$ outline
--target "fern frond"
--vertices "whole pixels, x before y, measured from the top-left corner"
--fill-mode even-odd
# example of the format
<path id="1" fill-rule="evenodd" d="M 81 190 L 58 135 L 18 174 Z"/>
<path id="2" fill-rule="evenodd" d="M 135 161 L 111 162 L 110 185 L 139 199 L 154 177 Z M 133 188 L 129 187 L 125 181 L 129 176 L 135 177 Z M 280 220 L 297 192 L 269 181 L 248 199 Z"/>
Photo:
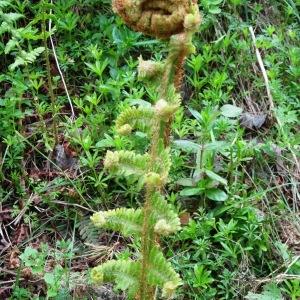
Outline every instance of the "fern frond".
<path id="1" fill-rule="evenodd" d="M 180 106 L 182 99 L 180 93 L 177 92 L 175 87 L 172 83 L 172 85 L 168 86 L 167 90 L 166 99 L 167 102 L 172 105 L 179 106 Z"/>
<path id="2" fill-rule="evenodd" d="M 11 3 L 11 1 L 7 1 L 1 0 L 0 3 L 0 8 L 2 9 L 10 5 Z"/>
<path id="3" fill-rule="evenodd" d="M 153 121 L 154 113 L 153 109 L 151 108 L 140 107 L 136 108 L 137 107 L 132 107 L 127 109 L 119 115 L 116 121 L 116 129 L 119 134 L 127 135 L 127 134 L 131 133 L 132 130 L 138 130 L 147 133 L 151 132 L 150 131 L 151 125 Z M 127 127 L 127 130 L 123 130 L 126 129 Z"/>
<path id="4" fill-rule="evenodd" d="M 160 99 L 156 104 L 154 108 L 155 110 L 156 115 L 162 120 L 166 122 L 168 122 L 170 119 L 178 109 L 180 105 L 180 103 L 173 104 L 169 104 L 166 100 L 162 99 Z"/>
<path id="5" fill-rule="evenodd" d="M 163 291 L 163 297 L 168 298 L 172 297 L 174 292 L 176 288 L 182 284 L 182 282 L 178 274 L 174 270 L 171 265 L 171 263 L 166 260 L 161 250 L 157 247 L 153 247 L 150 253 L 150 259 L 149 272 L 147 277 L 148 281 L 151 285 L 158 286 L 162 287 Z"/>
<path id="6" fill-rule="evenodd" d="M 45 49 L 44 47 L 38 47 L 38 48 L 31 50 L 33 51 L 27 52 L 23 50 L 22 50 L 19 56 L 17 56 L 14 63 L 9 66 L 9 69 L 13 71 L 14 70 L 18 67 L 18 66 L 31 64 L 35 62 L 37 58 Z"/>
<path id="7" fill-rule="evenodd" d="M 9 32 L 13 29 L 12 28 L 7 22 L 2 22 L 0 26 L 0 35 L 4 34 L 3 33 Z"/>
<path id="8" fill-rule="evenodd" d="M 137 293 L 139 286 L 139 280 L 140 276 L 141 268 L 140 262 L 136 261 L 128 260 L 112 260 L 103 264 L 92 269 L 91 274 L 91 278 L 94 283 L 98 284 L 111 282 L 115 282 L 116 288 L 123 291 L 127 291 L 128 299 L 133 299 Z"/>
<path id="9" fill-rule="evenodd" d="M 2 20 L 8 23 L 12 23 L 17 21 L 21 18 L 24 18 L 24 15 L 19 13 L 14 13 L 10 12 L 12 13 L 5 13 L 1 15 Z"/>
<path id="10" fill-rule="evenodd" d="M 157 158 L 155 162 L 151 166 L 151 159 L 149 154 L 140 155 L 132 151 L 119 151 L 111 152 L 113 151 L 108 151 L 105 158 L 104 163 L 105 168 L 109 170 L 112 174 L 126 176 L 133 175 L 140 176 L 144 176 L 148 174 L 149 168 L 151 168 L 152 172 L 158 174 L 163 182 L 167 179 L 170 170 L 171 164 L 169 149 L 161 149 Z"/>
<path id="11" fill-rule="evenodd" d="M 13 38 L 11 38 L 7 43 L 5 47 L 4 53 L 7 54 L 9 54 L 19 43 L 17 39 Z"/>
<path id="12" fill-rule="evenodd" d="M 154 228 L 156 233 L 162 235 L 169 235 L 169 234 L 177 232 L 180 228 L 180 220 L 177 214 L 173 209 L 171 205 L 166 201 L 162 195 L 157 192 L 152 195 L 151 200 L 152 207 L 153 209 L 152 213 L 152 217 L 155 223 L 155 227 Z"/>
<path id="13" fill-rule="evenodd" d="M 141 80 L 147 81 L 148 80 L 154 81 L 161 80 L 161 76 L 163 72 L 165 66 L 164 63 L 160 62 L 157 62 L 149 60 L 143 60 L 143 59 L 140 55 L 139 59 L 138 72 L 138 79 Z"/>
<path id="14" fill-rule="evenodd" d="M 150 162 L 150 156 L 147 154 L 142 155 L 134 153 L 133 151 L 116 151 L 114 152 L 108 151 L 105 158 L 104 163 L 105 168 L 109 170 L 112 174 L 119 175 L 127 176 L 132 175 L 141 176 L 145 175 L 147 169 Z"/>
<path id="15" fill-rule="evenodd" d="M 78 231 L 81 238 L 84 242 L 84 243 L 96 245 L 99 244 L 99 237 L 101 233 L 101 229 L 98 228 L 94 226 L 90 219 L 90 217 L 83 217 L 85 218 L 78 223 Z"/>
<path id="16" fill-rule="evenodd" d="M 162 149 L 164 148 L 160 149 L 160 150 L 155 163 L 153 166 L 153 172 L 157 173 L 161 175 L 161 177 L 166 179 L 168 177 L 171 166 L 170 149 Z"/>
<path id="17" fill-rule="evenodd" d="M 122 233 L 125 236 L 140 235 L 141 233 L 143 220 L 142 209 L 133 210 L 135 209 L 118 208 L 113 210 L 97 212 L 90 218 L 96 227 L 104 228 Z"/>

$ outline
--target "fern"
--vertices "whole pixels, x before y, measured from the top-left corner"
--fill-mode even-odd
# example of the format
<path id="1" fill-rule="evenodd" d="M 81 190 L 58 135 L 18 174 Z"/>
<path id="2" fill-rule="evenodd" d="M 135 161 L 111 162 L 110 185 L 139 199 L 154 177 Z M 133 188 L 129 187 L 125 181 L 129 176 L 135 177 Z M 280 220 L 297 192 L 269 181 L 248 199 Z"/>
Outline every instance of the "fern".
<path id="1" fill-rule="evenodd" d="M 5 47 L 4 52 L 5 54 L 9 54 L 12 50 L 14 48 L 18 45 L 19 45 L 18 41 L 14 38 L 13 38 L 9 40 Z"/>
<path id="2" fill-rule="evenodd" d="M 112 174 L 126 176 L 133 175 L 141 176 L 145 175 L 145 170 L 150 162 L 150 156 L 147 154 L 143 155 L 137 154 L 132 151 L 118 151 L 114 152 L 108 151 L 105 158 L 104 163 L 105 168 L 109 170 Z"/>
<path id="3" fill-rule="evenodd" d="M 127 291 L 128 299 L 133 299 L 137 292 L 139 287 L 139 279 L 141 271 L 141 266 L 140 262 L 131 260 L 111 260 L 99 266 L 94 268 L 91 272 L 91 276 L 94 282 L 99 284 L 104 283 L 111 282 L 115 282 L 117 288 L 123 291 Z"/>
<path id="4" fill-rule="evenodd" d="M 82 221 L 80 221 L 78 225 L 79 231 L 80 236 L 84 243 L 91 244 L 98 244 L 99 240 L 99 236 L 101 232 L 101 230 L 97 227 L 94 226 L 90 219 L 85 217 Z"/>
<path id="5" fill-rule="evenodd" d="M 2 9 L 7 7 L 11 5 L 11 1 L 7 1 L 1 0 L 0 3 L 0 8 Z"/>
<path id="6" fill-rule="evenodd" d="M 10 31 L 11 30 L 11 26 L 6 22 L 2 22 L 0 26 L 0 35 L 4 34 L 5 33 Z"/>
<path id="7" fill-rule="evenodd" d="M 13 23 L 17 21 L 22 18 L 24 18 L 24 15 L 19 13 L 2 13 L 2 15 L 0 11 L 0 14 L 3 21 L 4 22 L 9 23 L 7 24 Z"/>
<path id="8" fill-rule="evenodd" d="M 149 257 L 149 262 L 150 261 L 147 279 L 150 284 L 154 286 L 161 286 L 163 290 L 163 294 L 168 298 L 172 297 L 174 292 L 176 288 L 182 284 L 181 280 L 179 276 L 173 269 L 169 261 L 167 261 L 159 248 L 155 246 L 151 249 Z"/>
<path id="9" fill-rule="evenodd" d="M 32 24 L 25 27 L 17 27 L 17 21 L 26 17 L 22 14 L 13 12 L 3 12 L 3 10 L 9 7 L 11 3 L 10 1 L 0 1 L 0 18 L 2 21 L 0 25 L 0 35 L 8 32 L 11 37 L 7 42 L 4 49 L 4 55 L 12 54 L 16 57 L 13 63 L 9 65 L 9 69 L 13 71 L 20 66 L 26 66 L 35 62 L 40 55 L 44 52 L 45 48 L 43 47 L 39 47 L 32 49 L 32 45 L 29 45 L 29 49 L 23 50 L 24 40 L 37 40 L 42 39 L 42 35 L 38 34 L 38 29 L 32 27 Z"/>
<path id="10" fill-rule="evenodd" d="M 151 108 L 138 107 L 140 108 L 131 107 L 133 108 L 129 108 L 123 112 L 119 115 L 116 121 L 116 129 L 119 134 L 127 135 L 129 134 L 134 130 L 138 130 L 143 132 L 150 133 L 152 127 L 151 124 L 153 120 L 154 116 L 154 110 Z"/>
<path id="11" fill-rule="evenodd" d="M 15 62 L 10 65 L 9 64 L 9 69 L 13 71 L 14 70 L 19 66 L 31 64 L 35 62 L 38 57 L 45 49 L 44 47 L 39 47 L 35 49 L 34 49 L 29 52 L 27 52 L 23 50 L 21 50 L 19 56 L 16 57 Z"/>
<path id="12" fill-rule="evenodd" d="M 185 57 L 193 51 L 192 35 L 196 30 L 200 22 L 200 17 L 198 7 L 195 1 L 183 0 L 179 2 L 174 0 L 149 2 L 130 0 L 126 1 L 118 0 L 113 0 L 113 9 L 134 29 L 139 29 L 143 32 L 158 37 L 170 38 L 170 52 L 166 60 L 159 62 L 145 61 L 140 57 L 138 66 L 139 79 L 152 86 L 158 93 L 158 97 L 151 108 L 130 108 L 121 113 L 116 121 L 116 130 L 119 134 L 128 135 L 137 130 L 147 133 L 150 138 L 150 145 L 149 152 L 143 155 L 130 151 L 108 151 L 104 161 L 105 169 L 114 175 L 127 177 L 132 175 L 138 177 L 145 186 L 145 203 L 141 209 L 131 209 L 119 208 L 114 210 L 97 212 L 91 218 L 95 226 L 119 232 L 126 236 L 133 236 L 140 244 L 138 260 L 115 260 L 109 261 L 93 269 L 91 273 L 91 278 L 95 283 L 114 282 L 117 288 L 127 292 L 129 299 L 148 300 L 153 300 L 158 287 L 162 289 L 162 298 L 172 298 L 176 288 L 181 285 L 181 279 L 164 256 L 157 242 L 160 236 L 166 236 L 180 230 L 180 221 L 177 214 L 167 202 L 162 194 L 163 188 L 167 181 L 171 165 L 169 142 L 170 124 L 181 103 L 181 98 L 178 90 L 182 77 L 182 68 Z M 164 15 L 162 8 L 168 6 L 168 14 Z M 153 17 L 151 11 L 156 11 Z"/>
<path id="13" fill-rule="evenodd" d="M 167 203 L 167 202 L 164 198 L 160 193 L 157 192 L 152 195 L 151 200 L 151 204 L 153 208 L 152 214 L 155 222 L 154 227 L 155 232 L 162 235 L 169 235 L 170 233 L 174 233 L 178 231 L 180 228 L 180 220 L 177 214 L 173 209 L 171 205 Z"/>
<path id="14" fill-rule="evenodd" d="M 142 210 L 138 209 L 139 210 L 120 208 L 118 209 L 100 212 L 94 214 L 91 218 L 92 221 L 96 227 L 109 229 L 115 231 L 122 233 L 124 236 L 141 235 L 142 222 L 143 222 Z"/>

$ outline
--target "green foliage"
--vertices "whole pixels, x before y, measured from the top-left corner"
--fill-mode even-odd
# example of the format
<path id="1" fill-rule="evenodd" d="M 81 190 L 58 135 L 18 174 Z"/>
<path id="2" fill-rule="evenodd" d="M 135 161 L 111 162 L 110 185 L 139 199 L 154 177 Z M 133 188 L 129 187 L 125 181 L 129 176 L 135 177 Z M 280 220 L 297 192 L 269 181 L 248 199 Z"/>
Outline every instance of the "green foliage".
<path id="1" fill-rule="evenodd" d="M 21 259 L 25 266 L 30 268 L 34 274 L 37 273 L 42 273 L 44 270 L 44 266 L 47 250 L 45 248 L 40 252 L 36 249 L 30 247 L 26 247 L 25 251 L 20 255 L 20 259 Z"/>
<path id="2" fill-rule="evenodd" d="M 179 93 L 166 79 L 167 62 L 176 58 L 177 38 L 169 47 L 167 40 L 159 41 L 130 30 L 121 19 L 112 13 L 110 0 L 57 0 L 53 6 L 47 1 L 0 0 L 0 207 L 1 238 L 0 245 L 0 282 L 10 282 L 1 286 L 0 298 L 23 299 L 48 298 L 65 299 L 83 299 L 100 297 L 85 275 L 86 268 L 116 257 L 132 262 L 141 262 L 141 232 L 133 233 L 143 216 L 139 207 L 148 185 L 159 187 L 161 192 L 150 198 L 154 209 L 148 214 L 152 229 L 159 232 L 160 249 L 184 283 L 176 291 L 175 299 L 219 300 L 270 296 L 269 284 L 257 287 L 257 283 L 273 279 L 283 299 L 299 299 L 299 260 L 296 255 L 298 240 L 299 181 L 295 158 L 299 157 L 299 8 L 298 1 L 239 1 L 198 1 L 203 20 L 193 46 L 186 50 L 195 52 L 186 59 L 184 80 Z M 119 170 L 115 173 L 102 167 L 106 152 L 132 151 L 133 158 L 149 151 L 158 114 L 163 122 L 172 121 L 172 137 L 167 151 L 163 151 L 163 140 L 159 142 L 157 164 L 147 163 L 144 171 L 129 165 L 137 174 L 126 175 Z M 136 222 L 125 219 L 126 227 L 117 222 L 109 227 L 95 227 L 89 220 L 90 211 L 113 212 L 121 210 L 138 217 Z M 260 52 L 269 82 L 274 104 L 272 109 L 266 86 L 256 55 L 256 48 Z M 46 48 L 48 48 L 55 105 L 51 104 L 46 67 Z M 50 40 L 50 34 L 70 98 L 69 102 L 58 70 Z M 63 251 L 56 245 L 56 240 L 69 237 L 73 242 Z M 54 142 L 53 117 L 57 120 L 58 143 Z M 44 253 L 38 241 L 46 241 L 49 252 Z M 250 38 L 249 25 L 254 28 L 256 43 Z M 168 58 L 165 48 L 172 48 L 175 54 Z M 16 248 L 22 253 L 16 260 L 12 254 Z M 163 286 L 161 281 L 156 297 L 161 298 Z M 165 294 L 177 284 L 168 283 Z M 122 282 L 120 290 L 127 290 L 127 282 Z M 10 69 L 18 59 L 21 64 L 14 69 Z M 76 115 L 71 118 L 70 102 Z M 183 228 L 176 235 L 180 222 Z M 47 33 L 51 19 L 52 31 Z M 41 30 L 45 19 L 46 31 Z M 170 68 L 172 82 L 174 73 Z"/>
<path id="3" fill-rule="evenodd" d="M 9 66 L 10 70 L 14 71 L 17 67 L 34 63 L 39 55 L 46 49 L 43 47 L 39 47 L 29 52 L 25 52 L 24 50 L 21 50 L 20 54 L 16 57 L 15 62 Z M 5 49 L 6 54 L 7 54 L 6 50 L 8 49 Z"/>
<path id="4" fill-rule="evenodd" d="M 116 129 L 118 133 L 123 134 L 130 134 L 132 130 L 137 130 L 148 133 L 151 131 L 151 124 L 154 118 L 155 113 L 154 113 L 153 109 L 149 108 L 139 107 L 140 108 L 131 107 L 133 108 L 129 108 L 121 113 L 118 117 L 116 121 Z"/>
<path id="5" fill-rule="evenodd" d="M 119 208 L 119 209 L 112 210 L 104 212 L 99 212 L 93 215 L 91 219 L 96 227 L 104 228 L 119 232 L 126 236 L 141 236 L 142 228 L 142 224 L 143 218 L 141 210 Z"/>
<path id="6" fill-rule="evenodd" d="M 91 277 L 95 283 L 112 282 L 116 282 L 116 288 L 127 291 L 129 299 L 133 299 L 137 292 L 139 287 L 139 281 L 141 266 L 139 262 L 130 260 L 111 260 L 99 266 L 94 268 L 91 272 Z"/>
<path id="7" fill-rule="evenodd" d="M 116 282 L 116 288 L 127 292 L 128 299 L 133 299 L 138 292 L 140 282 L 142 265 L 141 267 L 141 262 L 130 260 L 111 260 L 92 269 L 91 273 L 91 277 L 95 283 Z M 149 258 L 150 264 L 148 267 L 147 280 L 152 287 L 161 286 L 163 295 L 166 297 L 172 296 L 175 288 L 181 284 L 181 281 L 179 277 L 174 271 L 171 265 L 164 257 L 160 249 L 156 247 L 153 247 L 150 252 Z"/>
<path id="8" fill-rule="evenodd" d="M 147 154 L 144 155 L 136 154 L 132 151 L 127 151 L 111 152 L 107 152 L 104 164 L 106 168 L 110 170 L 114 174 L 127 176 L 132 175 L 141 176 L 145 175 L 146 169 L 150 162 L 150 156 Z"/>
<path id="9" fill-rule="evenodd" d="M 263 292 L 260 294 L 249 293 L 246 297 L 246 299 L 251 300 L 282 300 L 283 298 L 280 289 L 274 284 L 269 284 L 265 286 L 264 287 Z"/>
<path id="10" fill-rule="evenodd" d="M 178 275 L 173 269 L 172 265 L 165 258 L 161 250 L 157 247 L 153 247 L 150 252 L 149 257 L 149 261 L 150 263 L 147 276 L 147 280 L 151 285 L 158 286 L 163 286 L 163 293 L 168 291 L 164 291 L 169 282 L 173 282 L 173 291 L 171 291 L 171 295 L 167 295 L 168 298 L 173 295 L 175 288 L 182 284 L 181 280 Z"/>
<path id="11" fill-rule="evenodd" d="M 72 242 L 68 241 L 60 241 L 56 243 L 57 249 L 49 249 L 46 244 L 41 244 L 40 248 L 36 249 L 31 247 L 26 247 L 23 253 L 19 256 L 22 262 L 22 265 L 28 269 L 35 276 L 40 280 L 42 279 L 45 283 L 47 287 L 47 297 L 52 298 L 61 296 L 63 291 L 68 284 L 68 278 L 70 275 L 67 269 L 61 265 L 62 262 L 67 263 L 67 261 L 73 258 L 74 254 L 72 253 L 73 247 Z M 17 295 L 21 294 L 26 299 L 30 299 L 31 295 L 28 291 L 16 288 L 14 293 L 16 293 L 15 297 L 22 297 Z M 47 269 L 47 259 L 51 258 L 54 266 L 49 269 L 49 266 Z"/>

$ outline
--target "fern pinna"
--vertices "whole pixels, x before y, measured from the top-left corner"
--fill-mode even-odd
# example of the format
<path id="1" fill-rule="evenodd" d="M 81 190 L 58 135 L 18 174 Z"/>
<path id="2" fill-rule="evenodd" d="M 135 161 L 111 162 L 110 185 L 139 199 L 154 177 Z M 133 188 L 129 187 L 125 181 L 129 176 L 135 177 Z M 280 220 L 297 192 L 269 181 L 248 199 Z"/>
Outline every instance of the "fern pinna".
<path id="1" fill-rule="evenodd" d="M 165 199 L 162 190 L 167 181 L 171 164 L 169 149 L 169 136 L 171 122 L 174 114 L 180 105 L 181 99 L 179 91 L 183 74 L 182 67 L 186 56 L 193 53 L 192 35 L 198 29 L 201 19 L 197 3 L 193 0 L 113 0 L 113 10 L 121 16 L 126 24 L 133 29 L 161 39 L 169 39 L 169 54 L 163 62 L 144 61 L 141 57 L 138 69 L 139 79 L 155 88 L 158 94 L 157 101 L 150 108 L 142 107 L 125 109 L 116 120 L 116 129 L 119 135 L 128 135 L 136 130 L 145 132 L 150 138 L 151 142 L 148 153 L 141 155 L 131 151 L 108 151 L 104 163 L 105 168 L 113 174 L 125 176 L 136 175 L 141 179 L 145 187 L 145 199 L 144 206 L 139 209 L 129 209 L 123 208 L 95 213 L 91 218 L 95 226 L 119 232 L 125 236 L 129 236 L 140 240 L 140 253 L 137 260 L 112 260 L 96 267 L 91 272 L 91 278 L 96 283 L 115 282 L 118 288 L 126 291 L 128 299 L 149 300 L 156 298 L 158 287 L 162 290 L 162 298 L 172 298 L 177 287 L 181 285 L 181 280 L 170 264 L 164 257 L 159 245 L 159 237 L 170 235 L 180 229 L 180 220 Z"/>

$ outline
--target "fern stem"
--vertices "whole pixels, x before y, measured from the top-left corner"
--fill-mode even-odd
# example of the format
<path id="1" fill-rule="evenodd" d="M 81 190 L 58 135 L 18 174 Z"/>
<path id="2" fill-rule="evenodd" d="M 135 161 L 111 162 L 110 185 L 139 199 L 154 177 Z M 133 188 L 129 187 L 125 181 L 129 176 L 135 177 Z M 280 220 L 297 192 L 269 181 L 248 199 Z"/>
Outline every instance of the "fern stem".
<path id="1" fill-rule="evenodd" d="M 182 47 L 176 54 L 172 50 L 167 58 L 167 65 L 163 77 L 162 83 L 160 87 L 160 98 L 167 98 L 168 88 L 169 86 L 174 85 L 177 92 L 180 93 L 181 89 L 184 71 L 183 70 L 185 60 L 187 55 L 186 44 L 189 38 L 189 34 L 185 33 L 184 40 Z M 171 126 L 174 118 L 170 118 L 170 120 L 165 124 L 163 138 L 165 147 L 168 147 L 170 143 Z"/>
<path id="2" fill-rule="evenodd" d="M 155 289 L 148 284 L 147 277 L 147 273 L 149 270 L 149 260 L 150 250 L 154 247 L 156 242 L 155 239 L 154 228 L 151 226 L 150 217 L 152 209 L 151 204 L 151 197 L 156 190 L 151 186 L 146 186 L 146 191 L 144 207 L 144 215 L 141 246 L 142 258 L 142 266 L 140 284 L 139 300 L 152 300 L 155 296 Z M 174 85 L 177 91 L 180 91 L 183 70 L 182 70 L 187 52 L 184 43 L 183 47 L 174 53 L 172 50 L 167 59 L 167 63 L 160 89 L 160 98 L 167 98 L 169 88 Z M 151 165 L 149 168 L 149 172 L 151 172 L 151 166 L 155 165 L 158 158 L 158 149 L 159 141 L 163 139 L 164 148 L 168 147 L 170 143 L 170 135 L 173 118 L 171 118 L 167 123 L 158 119 L 154 122 L 151 145 L 150 147 Z M 185 41 L 188 38 L 186 34 Z M 161 187 L 159 191 L 161 191 Z"/>
<path id="3" fill-rule="evenodd" d="M 150 250 L 155 246 L 155 237 L 153 225 L 151 227 L 151 213 L 153 209 L 152 207 L 151 200 L 152 195 L 156 192 L 155 187 L 146 185 L 145 200 L 143 209 L 144 217 L 143 221 L 142 236 L 141 245 L 142 263 L 140 285 L 139 300 L 150 300 L 154 299 L 155 292 L 155 288 L 154 288 L 148 284 L 147 275 L 149 271 Z M 163 123 L 157 118 L 154 123 L 152 134 L 152 141 L 150 147 L 150 155 L 151 157 L 150 164 L 148 167 L 148 171 L 151 172 L 154 165 L 158 157 L 158 148 L 159 140 L 163 132 Z"/>
<path id="4" fill-rule="evenodd" d="M 149 261 L 150 251 L 154 246 L 154 232 L 153 227 L 149 227 L 150 216 L 152 208 L 151 205 L 151 196 L 155 191 L 152 189 L 148 188 L 146 191 L 144 209 L 144 217 L 143 226 L 142 233 L 143 231 L 141 244 L 142 260 L 142 265 L 140 283 L 140 291 L 139 300 L 150 300 L 154 299 L 154 289 L 148 283 L 147 277 L 147 273 L 149 269 Z"/>

